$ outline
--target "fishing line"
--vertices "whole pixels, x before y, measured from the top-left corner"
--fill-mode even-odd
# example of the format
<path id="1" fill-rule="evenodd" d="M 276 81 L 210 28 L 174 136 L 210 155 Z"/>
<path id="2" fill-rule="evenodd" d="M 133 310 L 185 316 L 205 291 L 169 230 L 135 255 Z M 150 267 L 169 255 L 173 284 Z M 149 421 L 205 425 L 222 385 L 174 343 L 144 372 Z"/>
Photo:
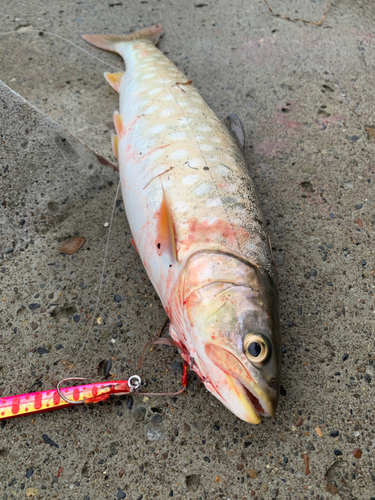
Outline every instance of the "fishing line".
<path id="1" fill-rule="evenodd" d="M 90 326 L 81 346 L 74 360 L 73 366 L 75 366 L 88 338 L 91 334 L 97 313 L 100 299 L 107 258 L 110 237 L 113 221 L 115 209 L 121 182 L 119 182 L 116 193 L 113 205 L 105 249 L 102 270 L 100 277 L 100 283 L 96 302 Z M 12 34 L 37 33 L 43 33 L 60 39 L 70 44 L 87 55 L 112 68 L 118 70 L 118 67 L 108 63 L 97 57 L 68 39 L 54 33 L 42 30 L 34 30 L 28 30 L 22 33 L 16 31 L 0 32 L 0 36 Z"/>
<path id="2" fill-rule="evenodd" d="M 115 209 L 119 191 L 121 183 L 121 181 L 119 181 L 116 193 L 114 200 L 108 232 L 104 255 L 102 270 L 100 278 L 100 282 L 97 299 L 90 326 L 88 331 L 86 334 L 82 344 L 74 360 L 72 369 L 76 364 L 78 359 L 84 347 L 87 340 L 91 333 L 95 320 L 98 309 L 103 281 L 104 276 L 109 244 L 110 237 L 114 216 Z"/>
<path id="3" fill-rule="evenodd" d="M 17 34 L 22 35 L 26 33 L 41 33 L 49 35 L 60 39 L 70 44 L 87 55 L 95 59 L 109 67 L 110 67 L 117 70 L 121 68 L 117 66 L 113 66 L 112 64 L 108 63 L 94 55 L 89 52 L 68 39 L 65 38 L 57 34 L 50 32 L 41 30 L 31 29 L 23 32 L 16 31 L 0 32 L 0 36 L 4 35 L 13 34 Z"/>

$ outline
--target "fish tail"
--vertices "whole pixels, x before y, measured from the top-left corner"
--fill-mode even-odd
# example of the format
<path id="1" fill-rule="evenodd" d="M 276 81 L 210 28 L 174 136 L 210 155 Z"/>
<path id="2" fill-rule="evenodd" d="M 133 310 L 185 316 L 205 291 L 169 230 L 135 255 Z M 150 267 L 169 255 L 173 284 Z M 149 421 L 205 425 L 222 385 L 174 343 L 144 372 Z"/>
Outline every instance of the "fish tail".
<path id="1" fill-rule="evenodd" d="M 149 40 L 156 45 L 164 32 L 163 27 L 159 24 L 146 28 L 144 28 L 128 34 L 119 35 L 115 34 L 87 34 L 81 35 L 84 40 L 93 45 L 104 50 L 120 53 L 119 50 L 119 46 L 124 43 L 139 40 Z"/>

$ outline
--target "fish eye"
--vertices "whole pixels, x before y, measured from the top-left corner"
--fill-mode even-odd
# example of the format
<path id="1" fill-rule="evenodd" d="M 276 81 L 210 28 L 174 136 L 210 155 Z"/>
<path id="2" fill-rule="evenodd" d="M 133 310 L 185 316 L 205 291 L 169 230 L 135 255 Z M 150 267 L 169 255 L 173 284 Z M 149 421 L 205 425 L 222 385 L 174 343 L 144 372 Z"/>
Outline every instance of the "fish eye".
<path id="1" fill-rule="evenodd" d="M 247 357 L 251 362 L 259 364 L 264 362 L 268 357 L 270 351 L 266 339 L 262 335 L 258 334 L 249 334 L 245 336 L 244 343 L 244 350 Z"/>

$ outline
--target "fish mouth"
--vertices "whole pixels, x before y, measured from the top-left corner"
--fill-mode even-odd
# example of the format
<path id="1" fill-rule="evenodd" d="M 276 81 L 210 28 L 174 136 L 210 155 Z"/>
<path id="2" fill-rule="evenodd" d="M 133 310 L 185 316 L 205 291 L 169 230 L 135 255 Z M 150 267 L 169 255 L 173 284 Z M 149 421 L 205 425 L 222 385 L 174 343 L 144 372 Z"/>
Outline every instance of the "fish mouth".
<path id="1" fill-rule="evenodd" d="M 260 416 L 268 416 L 269 412 L 265 409 L 260 400 L 256 391 L 251 387 L 257 384 L 251 376 L 249 372 L 243 364 L 235 355 L 223 348 L 213 344 L 206 344 L 205 351 L 210 360 L 225 373 L 225 384 L 215 383 L 210 384 L 214 391 L 210 392 L 216 393 L 225 405 L 234 413 L 245 421 L 256 424 L 261 420 Z"/>
<path id="2" fill-rule="evenodd" d="M 243 387 L 247 396 L 251 403 L 255 411 L 259 414 L 263 416 L 267 416 L 267 411 L 265 410 L 261 404 L 259 399 L 245 386 L 242 384 Z"/>

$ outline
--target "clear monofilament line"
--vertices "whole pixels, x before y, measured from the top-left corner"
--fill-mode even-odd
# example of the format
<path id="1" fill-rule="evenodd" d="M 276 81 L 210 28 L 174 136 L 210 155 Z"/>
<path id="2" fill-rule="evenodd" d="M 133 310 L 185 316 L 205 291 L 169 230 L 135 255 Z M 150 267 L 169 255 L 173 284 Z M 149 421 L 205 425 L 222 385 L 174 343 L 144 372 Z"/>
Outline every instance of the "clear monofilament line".
<path id="1" fill-rule="evenodd" d="M 0 32 L 0 36 L 6 35 L 13 34 L 23 35 L 27 33 L 41 33 L 49 35 L 60 39 L 68 43 L 84 53 L 89 56 L 95 59 L 109 67 L 110 67 L 117 70 L 117 71 L 122 68 L 116 66 L 104 61 L 76 44 L 68 39 L 65 38 L 57 34 L 50 32 L 42 30 L 31 29 L 21 33 L 18 31 L 16 31 Z"/>
<path id="2" fill-rule="evenodd" d="M 104 255 L 102 270 L 100 277 L 100 282 L 99 287 L 96 304 L 94 310 L 91 320 L 90 326 L 88 331 L 78 352 L 74 360 L 73 366 L 74 368 L 79 357 L 92 330 L 95 320 L 98 309 L 102 287 L 103 281 L 103 277 L 105 272 L 105 268 L 107 260 L 108 249 L 109 245 L 110 237 L 114 216 L 115 209 L 121 182 L 119 182 L 117 188 L 112 210 L 110 222 L 108 231 L 107 238 Z"/>

